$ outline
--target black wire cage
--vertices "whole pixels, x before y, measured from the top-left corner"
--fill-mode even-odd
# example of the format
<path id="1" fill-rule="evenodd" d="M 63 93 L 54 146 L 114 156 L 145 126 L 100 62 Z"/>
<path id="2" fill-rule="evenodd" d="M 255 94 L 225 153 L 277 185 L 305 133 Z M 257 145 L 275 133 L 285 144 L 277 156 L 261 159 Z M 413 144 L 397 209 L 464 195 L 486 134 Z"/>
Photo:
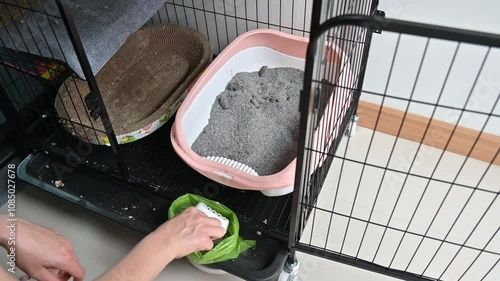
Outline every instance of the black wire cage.
<path id="1" fill-rule="evenodd" d="M 19 168 L 20 177 L 39 187 L 141 232 L 148 233 L 166 220 L 166 210 L 174 199 L 186 193 L 195 193 L 220 202 L 234 210 L 240 220 L 242 237 L 257 240 L 257 246 L 231 261 L 213 265 L 247 280 L 298 280 L 296 250 L 407 280 L 497 280 L 499 275 L 498 215 L 500 128 L 499 86 L 500 36 L 450 28 L 386 19 L 376 0 L 330 1 L 198 0 L 149 1 L 132 23 L 128 22 L 141 1 L 104 1 L 0 0 L 0 58 L 1 110 L 11 127 L 15 127 L 13 138 L 18 148 L 32 153 Z M 247 31 L 264 28 L 309 38 L 304 71 L 304 85 L 300 100 L 300 123 L 294 193 L 277 197 L 268 197 L 258 192 L 233 189 L 207 179 L 190 168 L 176 155 L 169 140 L 173 117 L 149 137 L 126 144 L 119 144 L 97 81 L 95 58 L 103 43 L 118 48 L 130 33 L 144 25 L 179 24 L 198 30 L 209 40 L 215 57 L 233 40 Z M 61 97 L 57 90 L 71 87 L 78 89 L 80 98 L 70 100 L 70 107 L 84 106 L 90 110 L 75 120 L 62 117 L 53 106 Z M 90 144 L 74 137 L 67 128 L 85 127 L 84 132 L 107 137 L 110 146 Z M 132 29 L 119 36 L 109 30 L 125 23 Z M 102 124 L 97 128 L 82 121 L 93 118 Z M 100 13 L 116 13 L 114 17 L 99 17 Z M 93 18 L 84 17 L 89 10 Z"/>

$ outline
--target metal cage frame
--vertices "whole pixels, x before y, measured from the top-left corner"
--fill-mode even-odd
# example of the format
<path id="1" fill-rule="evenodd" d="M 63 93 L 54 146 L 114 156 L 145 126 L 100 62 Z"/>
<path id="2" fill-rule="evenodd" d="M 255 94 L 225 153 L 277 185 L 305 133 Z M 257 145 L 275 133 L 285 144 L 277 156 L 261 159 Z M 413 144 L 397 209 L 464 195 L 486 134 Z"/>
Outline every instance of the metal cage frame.
<path id="1" fill-rule="evenodd" d="M 393 269 L 391 267 L 411 223 L 403 230 L 389 226 L 400 197 L 406 185 L 402 186 L 387 225 L 381 224 L 371 220 L 377 197 L 372 205 L 370 217 L 366 219 L 355 217 L 353 211 L 362 179 L 359 179 L 350 214 L 335 213 L 335 202 L 331 210 L 318 207 L 317 201 L 327 173 L 316 174 L 311 171 L 328 170 L 334 158 L 340 159 L 343 167 L 345 161 L 357 162 L 335 153 L 338 143 L 328 150 L 315 150 L 312 136 L 316 128 L 317 117 L 321 112 L 321 103 L 317 100 L 324 100 L 325 91 L 319 89 L 332 83 L 337 86 L 335 77 L 329 76 L 334 82 L 328 83 L 316 77 L 323 77 L 324 73 L 318 71 L 318 66 L 322 64 L 322 53 L 325 40 L 324 35 L 332 30 L 348 26 L 354 26 L 378 31 L 399 33 L 398 42 L 401 35 L 406 35 L 426 37 L 428 41 L 432 39 L 447 40 L 457 43 L 454 58 L 461 44 L 471 44 L 488 48 L 466 103 L 469 101 L 490 50 L 494 48 L 500 48 L 500 35 L 458 29 L 403 21 L 377 16 L 344 15 L 329 19 L 318 26 L 311 32 L 310 43 L 308 47 L 304 87 L 301 105 L 301 125 L 299 149 L 302 153 L 298 156 L 298 161 L 293 201 L 291 227 L 295 232 L 290 235 L 289 246 L 292 250 L 288 263 L 293 263 L 296 250 L 387 275 L 407 280 L 440 280 L 464 248 L 475 251 L 475 256 L 460 277 L 460 281 L 476 262 L 482 253 L 488 253 L 497 257 L 496 261 L 480 280 L 484 280 L 497 265 L 500 258 L 500 250 L 485 250 L 495 238 L 499 227 L 486 242 L 483 248 L 470 247 L 467 242 L 491 208 L 500 192 L 481 189 L 478 185 L 469 187 L 472 191 L 444 238 L 436 238 L 427 235 L 430 229 L 457 178 L 453 181 L 425 233 L 411 233 L 420 238 L 420 242 L 405 270 Z M 464 211 L 476 189 L 490 193 L 492 199 L 463 244 L 447 241 L 448 236 Z M 301 236 L 308 223 L 314 225 L 316 210 L 330 215 L 330 224 L 325 238 L 321 236 L 326 242 L 321 246 L 301 241 Z M 404 233 L 388 267 L 373 263 L 388 228 Z M 381 227 L 384 231 L 373 260 L 369 261 L 357 257 L 363 244 L 367 229 L 372 224 Z M 439 246 L 421 274 L 407 270 L 425 239 L 437 240 Z M 441 249 L 444 243 L 460 247 L 437 278 L 424 275 Z M 365 225 L 363 233 L 356 256 L 352 256 L 342 251 L 351 220 L 357 220 Z M 333 214 L 345 217 L 348 221 L 340 251 L 328 249 L 327 244 L 331 227 L 335 227 L 331 221 Z M 412 220 L 420 205 L 430 182 L 434 180 L 433 175 L 458 126 L 458 121 L 454 127 L 439 160 L 431 176 L 418 176 L 428 181 L 413 213 Z M 500 97 L 499 92 L 490 112 L 474 112 L 486 116 L 483 129 L 491 118 L 500 118 L 493 112 L 498 104 Z M 349 106 L 356 108 L 363 91 L 362 84 L 350 89 L 355 97 Z M 310 160 L 313 154 L 318 154 L 329 159 L 321 168 L 312 166 Z M 500 149 L 493 148 L 493 154 L 489 163 L 481 178 L 484 177 L 499 155 Z M 461 166 L 460 173 L 483 133 L 481 130 Z M 389 162 L 402 129 L 403 123 L 401 123 L 387 163 Z M 362 167 L 361 177 L 365 167 L 374 166 L 366 162 L 358 162 Z M 418 78 L 425 55 L 424 51 L 416 79 Z M 398 171 L 406 176 L 414 176 L 409 170 L 404 172 Z M 448 69 L 447 78 L 453 66 L 453 60 Z M 426 125 L 425 137 L 432 121 Z M 443 106 L 438 102 L 432 105 L 437 108 Z M 461 110 L 460 117 L 467 110 L 465 106 Z M 355 114 L 350 124 L 357 122 Z M 377 124 L 382 111 L 380 108 L 377 118 Z M 388 170 L 394 171 L 386 166 L 378 168 Z M 338 193 L 341 187 L 339 177 L 339 184 L 336 189 Z M 310 235 L 311 239 L 315 236 L 312 228 Z M 416 101 L 409 98 L 407 111 L 410 103 Z M 393 59 L 397 56 L 397 44 Z M 372 144 L 370 140 L 367 157 Z M 377 192 L 378 197 L 383 178 Z M 379 95 L 385 98 L 385 93 Z M 430 120 L 434 117 L 434 110 Z M 371 138 L 373 140 L 375 128 Z M 324 138 L 332 135 L 323 135 Z M 407 116 L 405 111 L 403 119 Z"/>

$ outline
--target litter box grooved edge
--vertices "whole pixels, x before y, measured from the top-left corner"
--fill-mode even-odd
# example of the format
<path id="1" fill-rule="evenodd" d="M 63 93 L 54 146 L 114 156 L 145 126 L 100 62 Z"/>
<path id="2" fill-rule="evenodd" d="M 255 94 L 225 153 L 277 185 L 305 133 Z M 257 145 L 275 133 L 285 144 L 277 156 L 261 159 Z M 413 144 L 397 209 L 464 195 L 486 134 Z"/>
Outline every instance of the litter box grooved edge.
<path id="1" fill-rule="evenodd" d="M 145 27 L 131 35 L 125 43 L 96 76 L 100 91 L 119 144 L 129 143 L 144 137 L 157 130 L 175 113 L 181 102 L 187 94 L 188 89 L 210 62 L 212 54 L 210 43 L 202 34 L 191 28 L 175 25 L 160 24 Z M 109 141 L 105 133 L 102 122 L 90 118 L 87 108 L 83 101 L 89 90 L 87 83 L 77 78 L 69 77 L 59 90 L 59 96 L 55 102 L 57 112 L 64 121 L 66 129 L 74 136 L 86 142 L 101 145 L 109 145 Z"/>

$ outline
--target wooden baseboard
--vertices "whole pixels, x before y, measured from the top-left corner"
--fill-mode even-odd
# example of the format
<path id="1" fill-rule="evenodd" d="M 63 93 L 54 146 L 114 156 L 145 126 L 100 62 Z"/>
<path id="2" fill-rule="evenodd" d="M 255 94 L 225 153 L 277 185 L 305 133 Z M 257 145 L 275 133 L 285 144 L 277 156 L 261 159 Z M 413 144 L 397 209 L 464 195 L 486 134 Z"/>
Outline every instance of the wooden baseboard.
<path id="1" fill-rule="evenodd" d="M 359 126 L 396 136 L 402 123 L 404 117 L 404 122 L 398 137 L 417 142 L 422 142 L 427 145 L 441 149 L 446 148 L 447 151 L 467 156 L 473 147 L 475 148 L 469 156 L 489 163 L 492 162 L 496 165 L 500 165 L 500 154 L 494 159 L 495 155 L 500 147 L 500 137 L 486 133 L 480 135 L 479 131 L 459 126 L 452 135 L 453 130 L 455 125 L 442 121 L 411 113 L 407 113 L 405 119 L 404 116 L 404 111 L 385 106 L 382 107 L 378 104 L 368 102 L 360 100 L 357 113 L 360 117 Z M 375 126 L 381 107 L 382 108 L 376 130 Z M 429 122 L 431 121 L 429 128 L 424 139 L 424 134 Z M 479 135 L 479 138 L 475 146 L 474 144 Z M 445 145 L 450 140 L 448 146 Z"/>

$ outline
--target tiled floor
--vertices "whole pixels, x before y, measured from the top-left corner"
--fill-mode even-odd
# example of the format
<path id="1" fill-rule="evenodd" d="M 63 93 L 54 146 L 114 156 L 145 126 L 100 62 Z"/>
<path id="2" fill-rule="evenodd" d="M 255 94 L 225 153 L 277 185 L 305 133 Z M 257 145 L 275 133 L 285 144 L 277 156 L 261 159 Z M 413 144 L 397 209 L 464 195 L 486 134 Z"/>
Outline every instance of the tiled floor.
<path id="1" fill-rule="evenodd" d="M 500 237 L 497 232 L 499 227 L 500 202 L 496 200 L 500 191 L 500 167 L 473 159 L 447 152 L 424 145 L 419 148 L 418 143 L 396 138 L 382 133 L 375 133 L 371 147 L 370 142 L 373 131 L 360 128 L 355 138 L 345 138 L 336 154 L 354 161 L 335 160 L 331 168 L 318 201 L 318 208 L 310 220 L 302 237 L 302 242 L 376 263 L 380 265 L 411 272 L 445 280 L 458 280 L 475 258 L 479 256 L 462 280 L 480 280 L 500 257 Z M 498 265 L 484 280 L 500 280 L 500 269 Z M 408 171 L 414 158 L 409 177 L 397 171 Z M 388 172 L 378 166 L 393 169 Z M 369 164 L 364 166 L 358 162 L 365 162 Z"/>
<path id="2" fill-rule="evenodd" d="M 338 155 L 353 159 L 372 164 L 366 167 L 361 177 L 363 166 L 354 162 L 346 161 L 340 174 L 341 160 L 335 160 L 318 201 L 318 207 L 331 211 L 335 201 L 335 214 L 318 210 L 310 221 L 301 241 L 333 251 L 338 251 L 386 266 L 390 264 L 393 268 L 422 273 L 445 236 L 448 242 L 444 243 L 425 274 L 438 277 L 452 259 L 462 243 L 466 245 L 443 276 L 443 280 L 457 280 L 479 252 L 478 260 L 462 280 L 479 280 L 500 256 L 472 249 L 477 248 L 496 253 L 500 252 L 500 238 L 497 234 L 485 248 L 487 241 L 499 227 L 500 204 L 496 199 L 500 186 L 500 166 L 491 167 L 475 191 L 463 186 L 476 185 L 487 167 L 485 163 L 471 159 L 467 161 L 456 182 L 463 185 L 449 185 L 445 181 L 453 181 L 465 157 L 445 152 L 433 177 L 442 181 L 430 181 L 426 193 L 422 196 L 428 181 L 418 176 L 429 176 L 443 151 L 428 147 L 421 147 L 410 176 L 406 179 L 405 189 L 401 188 L 405 177 L 395 171 L 408 169 L 418 145 L 405 140 L 399 140 L 388 166 L 396 170 L 385 174 L 377 165 L 386 166 L 395 137 L 376 133 L 369 155 L 367 151 L 372 131 L 360 128 L 356 137 L 350 139 L 346 151 L 347 137 L 338 151 Z M 17 208 L 19 216 L 54 229 L 68 237 L 73 243 L 79 259 L 87 270 L 87 280 L 92 280 L 114 264 L 142 238 L 138 234 L 37 189 L 28 187 L 18 197 Z M 304 254 L 299 254 L 302 265 L 301 276 L 304 280 L 333 280 L 338 281 L 359 280 L 387 281 L 396 279 Z M 215 276 L 203 273 L 195 269 L 186 260 L 179 260 L 169 265 L 157 280 L 240 280 L 230 275 Z M 496 266 L 486 280 L 500 280 L 500 267 Z M 450 233 L 447 232 L 462 209 L 460 217 Z M 430 227 L 432 219 L 443 201 L 441 209 Z M 5 267 L 5 255 L 0 255 L 0 263 Z M 382 226 L 387 224 L 391 227 L 385 234 Z M 491 203 L 490 209 L 481 220 L 482 215 Z M 421 197 L 420 207 L 412 216 Z M 422 240 L 421 235 L 427 232 L 428 238 Z M 395 203 L 402 189 L 399 204 Z M 401 240 L 401 245 L 396 255 L 396 249 Z M 7 212 L 4 205 L 0 213 Z M 408 226 L 408 232 L 403 236 L 403 232 Z M 473 228 L 480 219 L 481 224 Z M 379 243 L 381 247 L 375 256 Z M 410 264 L 410 258 L 417 253 Z M 421 239 L 422 245 L 416 250 Z M 361 182 L 357 195 L 358 182 Z M 412 224 L 408 223 L 413 215 Z M 394 213 L 388 224 L 393 209 Z M 373 222 L 367 226 L 366 221 Z M 366 228 L 366 235 L 362 238 Z"/>

